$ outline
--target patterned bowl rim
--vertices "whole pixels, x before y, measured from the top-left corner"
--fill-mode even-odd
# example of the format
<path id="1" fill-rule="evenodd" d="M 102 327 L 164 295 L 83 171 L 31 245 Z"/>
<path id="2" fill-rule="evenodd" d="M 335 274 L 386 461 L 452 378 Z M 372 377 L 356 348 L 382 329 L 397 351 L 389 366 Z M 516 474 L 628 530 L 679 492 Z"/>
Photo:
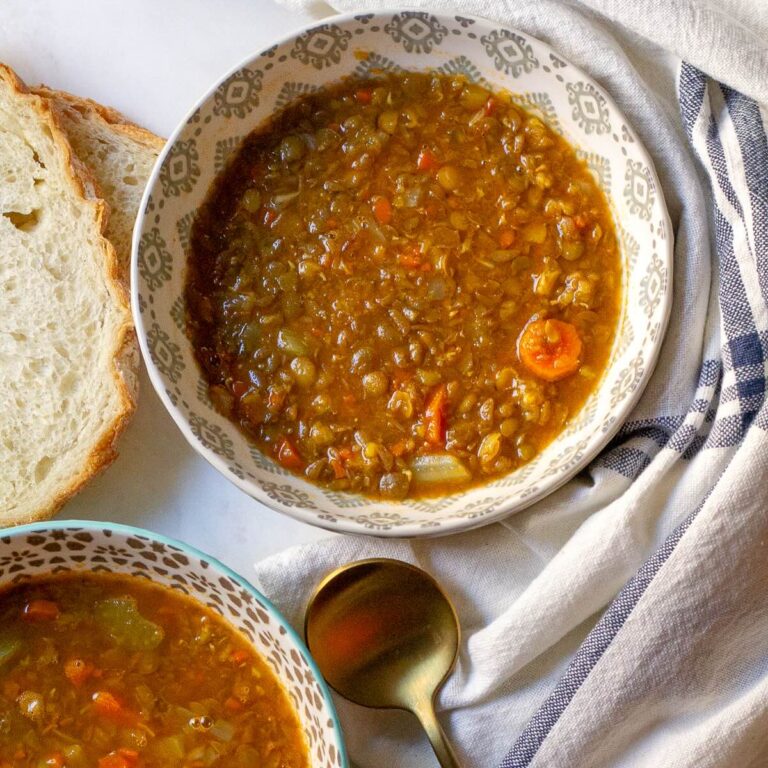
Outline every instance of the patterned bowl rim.
<path id="1" fill-rule="evenodd" d="M 279 625 L 285 629 L 287 636 L 302 654 L 318 685 L 333 722 L 333 731 L 341 758 L 342 768 L 349 768 L 349 760 L 339 718 L 330 691 L 315 661 L 303 640 L 272 602 L 247 580 L 220 560 L 191 545 L 172 537 L 132 525 L 100 521 L 69 519 L 45 521 L 0 529 L 0 538 L 17 538 L 27 534 L 45 531 L 83 529 L 94 531 L 108 530 L 126 536 L 140 536 L 180 550 L 193 558 L 204 561 L 230 579 L 252 595 L 277 621 Z M 189 595 L 190 599 L 195 600 L 194 596 Z"/>
<path id="2" fill-rule="evenodd" d="M 454 17 L 444 11 L 433 11 L 426 8 L 389 7 L 370 11 L 364 8 L 351 12 L 332 15 L 303 24 L 265 46 L 249 54 L 215 80 L 194 103 L 169 136 L 156 161 L 145 187 L 133 231 L 130 271 L 131 308 L 141 351 L 152 386 L 184 437 L 196 452 L 239 489 L 273 511 L 290 516 L 302 522 L 334 532 L 388 538 L 432 538 L 475 529 L 501 520 L 530 506 L 555 492 L 583 470 L 605 447 L 618 432 L 642 395 L 656 367 L 668 326 L 672 308 L 673 290 L 674 233 L 662 186 L 650 154 L 638 135 L 636 150 L 647 164 L 651 179 L 658 193 L 661 218 L 668 234 L 660 254 L 667 271 L 666 289 L 662 297 L 663 314 L 657 338 L 649 341 L 648 363 L 632 394 L 616 407 L 613 423 L 574 466 L 542 485 L 537 492 L 518 502 L 513 510 L 502 507 L 492 513 L 477 519 L 456 518 L 441 522 L 440 529 L 424 529 L 417 523 L 408 523 L 373 533 L 355 521 L 341 518 L 334 522 L 322 519 L 315 510 L 305 510 L 298 505 L 287 509 L 273 506 L 271 498 L 254 484 L 230 471 L 224 459 L 199 441 L 193 432 L 188 420 L 171 400 L 161 374 L 153 362 L 148 345 L 145 323 L 140 309 L 138 249 L 144 223 L 145 212 L 166 157 L 194 114 L 212 97 L 223 82 L 244 68 L 268 48 L 285 45 L 320 25 L 352 23 L 361 14 L 384 16 L 413 12 L 427 13 L 442 21 Z M 478 15 L 463 13 L 461 17 L 523 36 L 564 61 L 590 84 L 597 84 L 594 78 L 543 41 L 522 30 Z M 632 125 L 607 89 L 600 85 L 600 91 L 609 104 L 633 131 Z M 604 374 L 596 388 L 604 386 L 606 380 Z M 482 485 L 468 487 L 464 492 L 471 492 Z"/>

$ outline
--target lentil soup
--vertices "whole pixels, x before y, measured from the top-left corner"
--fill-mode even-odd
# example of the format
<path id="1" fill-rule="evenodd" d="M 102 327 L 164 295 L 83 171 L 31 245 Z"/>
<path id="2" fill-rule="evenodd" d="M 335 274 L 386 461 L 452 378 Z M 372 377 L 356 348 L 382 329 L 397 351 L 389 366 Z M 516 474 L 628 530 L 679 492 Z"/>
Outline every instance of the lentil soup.
<path id="1" fill-rule="evenodd" d="M 535 457 L 579 410 L 607 365 L 619 316 L 622 278 L 614 225 L 605 196 L 573 148 L 542 121 L 516 104 L 507 92 L 492 92 L 462 78 L 425 73 L 398 73 L 371 80 L 349 80 L 294 102 L 249 136 L 214 185 L 193 226 L 187 288 L 188 328 L 215 407 L 239 424 L 262 451 L 288 469 L 322 485 L 388 499 L 444 494 L 506 474 Z"/>
<path id="2" fill-rule="evenodd" d="M 9 588 L 0 594 L 0 768 L 308 768 L 309 762 L 301 726 L 286 693 L 266 663 L 236 631 L 202 605 L 171 590 L 135 578 L 101 574 L 84 576 L 64 575 Z"/>

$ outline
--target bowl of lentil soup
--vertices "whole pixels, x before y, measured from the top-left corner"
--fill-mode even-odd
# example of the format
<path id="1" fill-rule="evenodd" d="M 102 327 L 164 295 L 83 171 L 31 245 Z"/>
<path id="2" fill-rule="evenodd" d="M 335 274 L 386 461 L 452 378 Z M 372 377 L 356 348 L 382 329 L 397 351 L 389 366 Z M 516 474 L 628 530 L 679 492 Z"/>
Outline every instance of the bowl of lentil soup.
<path id="1" fill-rule="evenodd" d="M 184 544 L 141 529 L 91 521 L 56 521 L 0 530 L 0 766 L 65 766 L 69 768 L 170 768 L 195 765 L 201 768 L 270 766 L 290 768 L 346 768 L 348 764 L 338 721 L 328 689 L 303 643 L 276 609 L 251 585 L 216 560 Z"/>
<path id="2" fill-rule="evenodd" d="M 335 530 L 396 536 L 441 534 L 484 524 L 530 504 L 558 487 L 588 462 L 614 433 L 642 390 L 658 355 L 670 305 L 671 228 L 651 161 L 626 120 L 600 87 L 542 43 L 484 20 L 409 12 L 342 16 L 302 31 L 248 60 L 204 97 L 169 142 L 152 176 L 134 237 L 133 304 L 142 347 L 155 388 L 192 445 L 242 489 L 274 509 Z"/>

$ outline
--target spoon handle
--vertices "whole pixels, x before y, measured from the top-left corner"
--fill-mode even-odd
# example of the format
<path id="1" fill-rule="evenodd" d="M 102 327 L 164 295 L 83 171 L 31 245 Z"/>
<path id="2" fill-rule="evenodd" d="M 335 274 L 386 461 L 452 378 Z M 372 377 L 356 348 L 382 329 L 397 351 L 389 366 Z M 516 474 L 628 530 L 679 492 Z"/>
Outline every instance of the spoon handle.
<path id="1" fill-rule="evenodd" d="M 432 701 L 427 701 L 419 704 L 413 711 L 423 727 L 437 758 L 441 768 L 460 768 L 457 758 L 437 718 Z"/>

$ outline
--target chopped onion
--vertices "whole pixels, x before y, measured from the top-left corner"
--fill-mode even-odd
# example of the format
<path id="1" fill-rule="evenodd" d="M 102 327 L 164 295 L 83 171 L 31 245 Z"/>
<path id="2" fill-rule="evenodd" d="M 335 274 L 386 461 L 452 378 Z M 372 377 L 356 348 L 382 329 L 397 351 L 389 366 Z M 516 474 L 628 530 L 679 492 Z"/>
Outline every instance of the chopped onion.
<path id="1" fill-rule="evenodd" d="M 470 472 L 462 462 L 454 456 L 449 454 L 434 454 L 415 457 L 411 463 L 410 467 L 413 473 L 414 482 L 426 484 L 459 483 L 468 481 L 471 477 Z"/>

